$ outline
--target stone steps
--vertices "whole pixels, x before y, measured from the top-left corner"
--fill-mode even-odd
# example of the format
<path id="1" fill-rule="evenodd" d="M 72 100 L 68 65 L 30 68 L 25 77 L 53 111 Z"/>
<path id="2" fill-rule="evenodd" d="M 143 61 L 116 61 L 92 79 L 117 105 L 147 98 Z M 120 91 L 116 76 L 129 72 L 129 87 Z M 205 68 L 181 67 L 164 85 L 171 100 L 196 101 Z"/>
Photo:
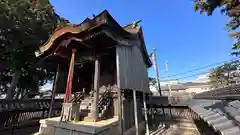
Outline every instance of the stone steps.
<path id="1" fill-rule="evenodd" d="M 90 96 L 89 97 L 85 97 L 84 101 L 83 99 L 80 105 L 80 117 L 84 117 L 83 118 L 88 116 L 89 115 L 90 115 L 91 110 L 93 101 L 94 99 L 94 97 Z M 103 117 L 105 114 L 106 109 L 107 111 L 107 107 L 109 104 L 106 105 L 102 107 L 104 107 L 102 111 L 101 109 L 101 112 L 99 112 L 99 117 Z M 100 89 L 99 94 L 99 99 L 102 97 L 106 89 L 102 90 L 104 89 Z"/>

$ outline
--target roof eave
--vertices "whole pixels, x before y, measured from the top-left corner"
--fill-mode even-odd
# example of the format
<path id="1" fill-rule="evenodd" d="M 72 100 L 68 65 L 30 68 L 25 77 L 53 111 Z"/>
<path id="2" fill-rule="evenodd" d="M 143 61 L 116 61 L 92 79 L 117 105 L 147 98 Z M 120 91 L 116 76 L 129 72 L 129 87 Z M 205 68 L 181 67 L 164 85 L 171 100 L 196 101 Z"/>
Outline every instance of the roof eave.
<path id="1" fill-rule="evenodd" d="M 67 26 L 60 28 L 56 30 L 45 44 L 41 45 L 37 51 L 35 51 L 35 55 L 36 57 L 40 57 L 42 55 L 52 47 L 55 41 L 56 40 L 60 37 L 68 33 L 73 34 L 71 35 L 79 34 L 87 30 L 97 28 L 95 27 L 100 27 L 106 24 L 107 25 L 110 27 L 111 27 L 119 32 L 120 36 L 122 36 L 130 34 L 121 27 L 114 19 L 105 9 L 104 11 L 92 19 L 85 19 L 81 24 L 77 25 Z"/>

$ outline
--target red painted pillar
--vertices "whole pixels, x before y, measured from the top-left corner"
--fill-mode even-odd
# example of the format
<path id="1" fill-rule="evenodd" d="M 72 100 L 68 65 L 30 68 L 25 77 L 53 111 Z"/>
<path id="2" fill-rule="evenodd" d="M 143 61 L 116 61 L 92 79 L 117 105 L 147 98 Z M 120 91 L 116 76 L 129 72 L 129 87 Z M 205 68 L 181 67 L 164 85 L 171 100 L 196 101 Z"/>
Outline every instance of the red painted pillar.
<path id="1" fill-rule="evenodd" d="M 72 52 L 71 60 L 70 62 L 68 76 L 66 89 L 65 94 L 64 103 L 68 103 L 71 99 L 72 82 L 74 70 L 75 60 L 75 55 L 76 49 L 73 49 Z"/>

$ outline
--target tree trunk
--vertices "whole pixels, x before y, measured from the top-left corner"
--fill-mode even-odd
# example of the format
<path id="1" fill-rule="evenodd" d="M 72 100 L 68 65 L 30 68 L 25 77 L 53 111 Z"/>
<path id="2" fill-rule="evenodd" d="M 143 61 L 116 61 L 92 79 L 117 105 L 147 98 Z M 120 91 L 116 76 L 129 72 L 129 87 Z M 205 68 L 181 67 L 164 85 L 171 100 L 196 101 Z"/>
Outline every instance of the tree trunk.
<path id="1" fill-rule="evenodd" d="M 9 100 L 13 99 L 15 89 L 16 89 L 19 79 L 21 73 L 18 69 L 17 72 L 16 70 L 12 78 L 11 84 L 7 92 L 6 100 L 7 99 L 11 99 Z"/>

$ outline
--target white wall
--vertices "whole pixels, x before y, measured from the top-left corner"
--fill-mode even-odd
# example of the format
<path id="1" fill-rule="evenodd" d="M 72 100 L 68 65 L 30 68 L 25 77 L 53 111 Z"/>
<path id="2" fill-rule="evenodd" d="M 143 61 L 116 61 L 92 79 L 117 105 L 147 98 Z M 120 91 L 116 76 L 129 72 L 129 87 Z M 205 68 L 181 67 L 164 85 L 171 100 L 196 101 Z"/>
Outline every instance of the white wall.
<path id="1" fill-rule="evenodd" d="M 191 87 L 186 89 L 186 92 L 193 93 L 191 92 L 197 93 L 206 92 L 204 91 L 209 91 L 210 90 L 210 86 L 202 86 L 198 87 Z"/>

